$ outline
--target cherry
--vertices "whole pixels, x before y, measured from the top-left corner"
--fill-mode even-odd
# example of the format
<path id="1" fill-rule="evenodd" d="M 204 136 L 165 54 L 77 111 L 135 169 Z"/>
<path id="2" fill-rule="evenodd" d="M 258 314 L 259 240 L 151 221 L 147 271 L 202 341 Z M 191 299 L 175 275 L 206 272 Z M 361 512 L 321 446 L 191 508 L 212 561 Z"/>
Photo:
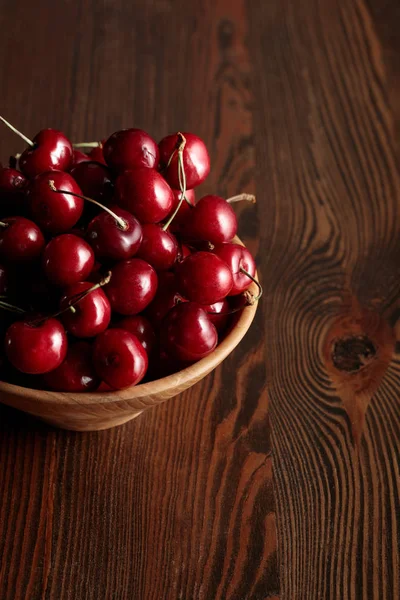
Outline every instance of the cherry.
<path id="1" fill-rule="evenodd" d="M 138 220 L 128 212 L 117 206 L 109 206 L 113 213 L 122 219 L 125 224 L 123 229 L 122 224 L 117 223 L 114 217 L 107 212 L 103 212 L 96 216 L 89 224 L 87 230 L 86 238 L 92 247 L 97 258 L 108 258 L 114 260 L 121 260 L 130 258 L 135 255 L 141 244 L 143 235 L 141 226 Z"/>
<path id="2" fill-rule="evenodd" d="M 191 254 L 191 249 L 186 245 L 180 242 L 178 247 L 177 262 L 182 262 L 185 258 Z"/>
<path id="3" fill-rule="evenodd" d="M 37 258 L 41 253 L 45 245 L 45 239 L 39 227 L 32 221 L 23 217 L 16 216 L 3 219 L 0 223 L 0 257 L 11 262 L 31 261 Z"/>
<path id="4" fill-rule="evenodd" d="M 81 189 L 70 174 L 59 171 L 47 172 L 37 176 L 29 185 L 27 191 L 27 197 L 34 220 L 45 230 L 53 234 L 66 232 L 74 226 L 82 215 L 84 203 L 82 199 L 74 195 L 57 193 L 55 189 L 62 189 L 74 194 L 81 194 Z"/>
<path id="5" fill-rule="evenodd" d="M 60 302 L 61 318 L 67 331 L 79 338 L 88 338 L 96 336 L 106 330 L 111 320 L 111 311 L 110 304 L 103 290 L 89 282 L 80 282 L 72 285 L 67 288 Z M 73 305 L 74 310 L 67 310 L 70 305 Z"/>
<path id="6" fill-rule="evenodd" d="M 136 336 L 149 356 L 155 346 L 156 338 L 154 330 L 148 319 L 142 315 L 137 315 L 123 318 L 116 326 L 117 328 L 125 330 Z"/>
<path id="7" fill-rule="evenodd" d="M 146 261 L 153 266 L 156 271 L 169 269 L 176 262 L 178 250 L 178 245 L 175 237 L 170 233 L 157 224 L 143 224 L 143 239 L 136 256 Z"/>
<path id="8" fill-rule="evenodd" d="M 5 339 L 5 348 L 7 356 L 13 366 L 24 373 L 33 374 L 41 374 L 46 373 L 56 368 L 61 364 L 65 357 L 67 352 L 67 337 L 64 329 L 60 321 L 54 318 L 49 318 L 36 322 L 24 320 L 15 322 L 8 328 Z"/>
<path id="9" fill-rule="evenodd" d="M 92 360 L 92 346 L 87 342 L 83 341 L 79 341 L 69 345 L 65 359 L 56 369 L 44 375 L 42 381 L 47 389 L 64 392 L 85 392 L 94 390 L 99 386 L 100 380 L 94 368 Z"/>
<path id="10" fill-rule="evenodd" d="M 0 215 L 1 217 L 20 214 L 23 210 L 24 202 L 25 188 L 27 180 L 21 172 L 13 168 L 0 168 Z"/>
<path id="11" fill-rule="evenodd" d="M 43 129 L 32 139 L 33 145 L 28 147 L 20 156 L 19 163 L 22 172 L 29 178 L 33 178 L 42 173 L 49 171 L 66 171 L 70 168 L 73 158 L 73 151 L 71 143 L 64 134 L 59 131 L 52 129 Z"/>
<path id="12" fill-rule="evenodd" d="M 145 314 L 154 327 L 158 327 L 168 312 L 172 308 L 180 302 L 186 302 L 179 293 L 177 289 L 177 281 L 174 273 L 170 272 L 161 272 L 159 275 L 159 283 L 156 295 L 147 308 Z"/>
<path id="13" fill-rule="evenodd" d="M 210 354 L 215 348 L 218 342 L 218 335 L 215 327 L 210 320 L 205 310 L 195 303 L 189 302 L 179 304 L 170 310 L 165 319 L 162 325 L 161 338 L 162 347 L 174 357 L 182 361 L 196 361 Z"/>
<path id="14" fill-rule="evenodd" d="M 2 265 L 0 265 L 0 296 L 6 296 L 9 294 L 10 286 L 10 277 L 7 268 Z"/>
<path id="15" fill-rule="evenodd" d="M 77 165 L 71 169 L 70 173 L 73 177 L 82 191 L 83 195 L 88 196 L 106 205 L 112 199 L 114 186 L 113 185 L 110 169 L 106 166 L 97 162 L 89 161 L 85 161 Z"/>
<path id="16" fill-rule="evenodd" d="M 170 213 L 174 198 L 173 192 L 167 183 L 159 173 L 153 169 L 143 168 L 138 168 L 134 170 L 124 172 L 117 178 L 116 185 L 116 200 L 118 204 L 136 216 L 141 223 L 157 223 L 163 220 Z"/>
<path id="17" fill-rule="evenodd" d="M 229 294 L 230 295 L 237 295 L 248 289 L 252 282 L 251 278 L 255 276 L 256 268 L 255 262 L 250 252 L 243 246 L 233 243 L 226 243 L 215 246 L 213 253 L 220 257 L 229 267 L 233 276 L 233 286 Z M 250 277 L 243 271 L 246 271 L 251 277 Z"/>
<path id="18" fill-rule="evenodd" d="M 199 241 L 206 240 L 214 244 L 230 241 L 237 234 L 237 219 L 234 211 L 229 203 L 221 197 L 213 195 L 207 195 L 200 199 L 194 208 L 189 210 L 181 228 L 183 236 L 187 239 Z"/>
<path id="19" fill-rule="evenodd" d="M 230 270 L 227 264 L 216 255 L 206 252 L 201 251 L 190 255 L 177 265 L 176 272 L 178 285 L 178 289 L 186 299 L 203 304 L 213 304 L 225 298 L 231 291 L 233 284 L 233 278 Z"/>
<path id="20" fill-rule="evenodd" d="M 210 172 L 210 161 L 206 146 L 202 140 L 194 134 L 188 133 L 176 133 L 165 137 L 159 142 L 160 160 L 160 164 L 166 179 L 173 189 L 181 189 L 181 178 L 179 176 L 179 154 L 178 149 L 183 146 L 182 157 L 182 165 L 186 179 L 186 188 L 190 189 L 195 187 L 204 181 Z"/>
<path id="21" fill-rule="evenodd" d="M 224 299 L 220 301 L 213 304 L 207 305 L 200 305 L 207 313 L 209 320 L 213 323 L 219 333 L 225 328 L 229 317 L 230 307 L 228 301 Z"/>
<path id="22" fill-rule="evenodd" d="M 142 380 L 146 372 L 148 365 L 148 359 L 147 354 L 139 340 L 131 333 L 122 329 L 110 329 L 98 336 L 94 343 L 93 360 L 95 368 L 99 376 L 111 387 L 115 389 L 121 389 L 135 385 Z"/>
<path id="23" fill-rule="evenodd" d="M 84 162 L 87 162 L 92 160 L 90 156 L 78 150 L 73 150 L 73 156 L 72 163 L 70 168 L 70 172 L 71 172 L 73 168 L 80 164 Z"/>
<path id="24" fill-rule="evenodd" d="M 181 204 L 179 209 L 172 222 L 170 226 L 171 231 L 179 231 L 187 215 L 191 210 L 190 206 L 185 199 Z M 182 192 L 179 190 L 172 190 L 173 194 L 173 204 L 169 216 L 172 215 L 175 210 L 180 202 L 182 197 Z M 195 204 L 195 194 L 194 190 L 186 190 L 185 194 L 186 198 L 193 207 Z"/>
<path id="25" fill-rule="evenodd" d="M 159 151 L 156 142 L 143 130 L 133 128 L 119 131 L 111 135 L 104 144 L 103 153 L 107 164 L 116 171 L 120 173 L 129 169 L 134 169 L 142 167 L 151 168 L 157 168 L 159 160 Z"/>
<path id="26" fill-rule="evenodd" d="M 102 144 L 96 147 L 95 147 L 90 151 L 89 155 L 91 160 L 101 163 L 105 165 L 106 165 L 106 162 L 104 156 L 102 143 L 99 144 Z"/>
<path id="27" fill-rule="evenodd" d="M 157 275 L 153 267 L 143 260 L 134 258 L 129 260 L 119 262 L 113 267 L 111 281 L 105 288 L 105 290 L 110 302 L 112 310 L 124 315 L 134 315 L 143 311 L 153 299 L 156 293 L 158 280 Z"/>
<path id="28" fill-rule="evenodd" d="M 84 280 L 88 277 L 92 270 L 94 265 L 94 252 L 87 242 L 80 237 L 72 234 L 64 234 L 52 239 L 47 245 L 44 250 L 42 259 L 43 269 L 48 279 L 54 284 L 60 286 L 67 286 Z"/>

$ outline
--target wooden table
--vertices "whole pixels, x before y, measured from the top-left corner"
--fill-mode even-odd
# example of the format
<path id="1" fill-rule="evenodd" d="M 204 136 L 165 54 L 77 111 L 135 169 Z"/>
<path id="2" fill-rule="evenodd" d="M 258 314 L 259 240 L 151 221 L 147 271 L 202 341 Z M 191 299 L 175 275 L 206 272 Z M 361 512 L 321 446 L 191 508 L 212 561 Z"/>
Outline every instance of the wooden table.
<path id="1" fill-rule="evenodd" d="M 227 196 L 243 191 L 257 192 L 258 203 L 240 208 L 240 233 L 256 256 L 266 292 L 250 334 L 220 368 L 191 390 L 118 429 L 85 435 L 58 431 L 0 405 L 0 596 L 2 600 L 245 600 L 399 599 L 399 510 L 400 414 L 399 392 L 400 242 L 398 148 L 400 109 L 400 8 L 396 0 L 204 0 L 198 3 L 181 0 L 107 0 L 2 2 L 0 54 L 1 113 L 30 136 L 47 125 L 65 130 L 74 141 L 96 139 L 125 126 L 146 128 L 157 138 L 175 130 L 194 131 L 208 141 L 214 168 L 203 190 Z M 1 128 L 1 160 L 21 148 L 16 136 Z"/>

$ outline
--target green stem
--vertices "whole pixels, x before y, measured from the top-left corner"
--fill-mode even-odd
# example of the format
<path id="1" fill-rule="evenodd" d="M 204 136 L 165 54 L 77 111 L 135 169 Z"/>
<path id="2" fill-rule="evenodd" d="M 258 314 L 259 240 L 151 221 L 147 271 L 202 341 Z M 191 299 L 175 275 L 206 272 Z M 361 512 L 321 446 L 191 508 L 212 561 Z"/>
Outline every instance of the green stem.
<path id="1" fill-rule="evenodd" d="M 0 115 L 0 121 L 1 121 L 15 133 L 25 141 L 29 146 L 34 147 L 35 143 L 18 130 L 10 123 L 4 118 Z"/>
<path id="2" fill-rule="evenodd" d="M 257 296 L 255 296 L 249 292 L 245 292 L 245 294 L 246 298 L 249 303 L 249 304 L 253 304 L 260 299 L 263 293 L 263 289 L 260 283 L 248 272 L 242 267 L 241 266 L 239 270 L 252 280 L 256 285 L 258 289 L 258 293 Z"/>
<path id="3" fill-rule="evenodd" d="M 73 144 L 73 148 L 94 148 L 101 147 L 101 142 L 81 142 L 79 143 L 75 143 Z"/>
<path id="4" fill-rule="evenodd" d="M 2 299 L 0 301 L 0 308 L 2 308 L 5 310 L 19 314 L 24 314 L 27 312 L 26 311 L 22 309 L 7 302 L 6 302 Z M 0 298 L 5 298 L 6 297 L 2 297 Z"/>
<path id="5" fill-rule="evenodd" d="M 236 195 L 229 198 L 226 201 L 231 204 L 236 202 L 245 201 L 250 202 L 254 204 L 256 203 L 256 198 L 253 194 L 241 193 L 243 194 Z"/>

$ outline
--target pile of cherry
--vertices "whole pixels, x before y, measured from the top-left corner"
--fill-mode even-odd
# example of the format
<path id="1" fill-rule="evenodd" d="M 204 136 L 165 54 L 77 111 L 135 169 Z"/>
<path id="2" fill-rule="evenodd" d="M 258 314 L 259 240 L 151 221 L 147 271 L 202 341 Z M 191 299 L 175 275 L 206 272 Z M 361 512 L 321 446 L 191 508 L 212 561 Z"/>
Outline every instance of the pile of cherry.
<path id="1" fill-rule="evenodd" d="M 28 146 L 21 154 L 11 157 L 9 167 L 0 167 L 0 379 L 39 389 L 80 392 L 95 390 L 120 389 L 176 372 L 210 354 L 229 328 L 232 314 L 260 298 L 261 288 L 256 296 L 248 291 L 255 274 L 255 263 L 248 249 L 231 241 L 237 232 L 237 220 L 230 201 L 215 195 L 204 196 L 196 202 L 194 188 L 204 181 L 210 170 L 209 156 L 203 140 L 190 133 L 177 133 L 166 137 L 158 144 L 145 132 L 139 129 L 120 130 L 101 142 L 72 145 L 65 135 L 53 129 L 42 130 L 31 140 L 0 117 Z M 229 200 L 253 198 L 244 194 Z M 85 148 L 89 155 L 76 148 Z"/>

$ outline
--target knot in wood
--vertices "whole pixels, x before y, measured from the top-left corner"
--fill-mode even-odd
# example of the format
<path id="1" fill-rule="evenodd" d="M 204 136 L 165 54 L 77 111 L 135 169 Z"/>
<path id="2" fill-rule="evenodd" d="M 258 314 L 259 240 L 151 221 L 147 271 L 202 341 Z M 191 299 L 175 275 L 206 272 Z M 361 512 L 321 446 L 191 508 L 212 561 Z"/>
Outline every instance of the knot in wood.
<path id="1" fill-rule="evenodd" d="M 339 370 L 354 373 L 364 368 L 376 359 L 377 349 L 372 341 L 365 335 L 354 335 L 337 339 L 333 342 L 332 359 L 334 366 Z"/>

